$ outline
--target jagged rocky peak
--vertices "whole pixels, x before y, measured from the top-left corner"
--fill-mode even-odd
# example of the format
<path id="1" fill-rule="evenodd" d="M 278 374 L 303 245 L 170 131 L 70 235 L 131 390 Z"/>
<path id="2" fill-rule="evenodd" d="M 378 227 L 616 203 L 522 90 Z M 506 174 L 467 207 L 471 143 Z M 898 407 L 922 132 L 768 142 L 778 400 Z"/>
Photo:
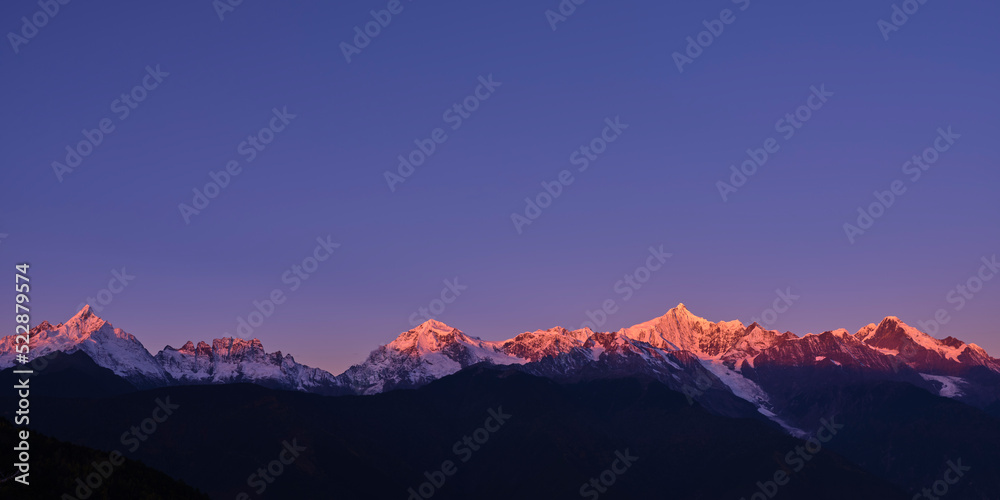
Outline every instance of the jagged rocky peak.
<path id="1" fill-rule="evenodd" d="M 599 348 L 608 351 L 647 351 L 650 349 L 660 349 L 666 351 L 671 350 L 657 347 L 645 341 L 631 337 L 622 330 L 612 332 L 596 332 L 585 341 L 583 345 L 584 348 Z"/>
<path id="2" fill-rule="evenodd" d="M 164 348 L 167 350 L 175 350 L 180 353 L 197 357 L 212 357 L 212 346 L 203 341 L 198 342 L 197 347 L 192 341 L 188 340 L 180 349 L 175 349 L 169 345 Z"/>
<path id="3" fill-rule="evenodd" d="M 569 330 L 561 326 L 557 326 L 546 330 L 537 330 L 530 332 L 525 332 L 516 336 L 513 340 L 547 336 L 568 337 L 582 342 L 595 333 L 588 327 L 576 330 Z"/>
<path id="4" fill-rule="evenodd" d="M 44 346 L 56 350 L 64 350 L 68 348 L 85 342 L 94 343 L 98 342 L 97 337 L 114 337 L 141 346 L 137 339 L 129 333 L 115 327 L 95 314 L 90 305 L 84 305 L 82 309 L 64 323 L 54 326 L 47 321 L 44 321 L 30 330 L 32 337 L 32 345 Z"/>
<path id="5" fill-rule="evenodd" d="M 684 303 L 678 303 L 678 305 L 668 310 L 665 314 L 645 323 L 663 323 L 665 322 L 680 325 L 691 325 L 707 323 L 712 323 L 704 318 L 703 318 L 692 313 Z"/>
<path id="6" fill-rule="evenodd" d="M 473 343 L 472 339 L 459 330 L 435 319 L 429 319 L 416 327 L 400 334 L 396 339 L 389 343 L 387 347 L 403 352 L 418 354 L 437 352 L 449 345 L 456 343 Z"/>
<path id="7" fill-rule="evenodd" d="M 522 333 L 513 338 L 502 343 L 502 349 L 506 354 L 531 361 L 537 361 L 546 357 L 556 356 L 568 352 L 574 348 L 583 346 L 584 342 L 594 334 L 589 328 L 570 331 L 562 327 L 555 327 L 547 330 L 540 330 Z"/>
<path id="8" fill-rule="evenodd" d="M 576 330 L 569 331 L 568 334 L 578 340 L 584 341 L 595 333 L 588 327 L 584 327 L 584 328 Z"/>
<path id="9" fill-rule="evenodd" d="M 622 330 L 624 334 L 630 338 L 645 342 L 659 348 L 670 350 L 687 350 L 706 357 L 716 357 L 731 349 L 737 340 L 746 333 L 746 327 L 739 321 L 711 322 L 690 312 L 684 303 L 680 303 L 664 315 Z"/>
<path id="10" fill-rule="evenodd" d="M 195 353 L 198 355 L 204 355 L 208 356 L 212 354 L 212 346 L 203 341 L 199 341 L 196 347 Z"/>
<path id="11" fill-rule="evenodd" d="M 179 350 L 167 345 L 156 357 L 161 357 L 167 353 L 174 353 L 185 357 L 189 356 L 200 359 L 205 358 L 210 361 L 234 362 L 249 361 L 260 361 L 276 355 L 281 359 L 281 352 L 267 353 L 259 339 L 246 340 L 236 337 L 224 337 L 220 339 L 213 339 L 211 345 L 201 340 L 196 346 L 190 339 Z"/>
<path id="12" fill-rule="evenodd" d="M 442 332 L 446 333 L 456 329 L 437 319 L 428 319 L 410 331 L 433 332 Z"/>
<path id="13" fill-rule="evenodd" d="M 873 323 L 872 322 L 858 330 L 854 335 L 857 339 L 864 342 L 871 336 L 878 327 L 878 325 Z"/>
<path id="14" fill-rule="evenodd" d="M 99 328 L 107 322 L 95 313 L 90 305 L 86 303 L 83 308 L 72 317 L 66 321 L 66 325 L 74 324 L 85 325 L 88 327 L 95 329 Z"/>
<path id="15" fill-rule="evenodd" d="M 167 346 L 156 355 L 156 359 L 177 382 L 185 384 L 217 384 L 250 382 L 268 387 L 290 390 L 311 391 L 326 394 L 339 394 L 344 392 L 335 376 L 326 371 L 297 363 L 291 355 L 284 355 L 279 351 L 266 353 L 260 340 L 226 337 L 213 340 L 211 345 L 203 341 L 196 345 L 189 340 L 179 350 Z"/>
<path id="16" fill-rule="evenodd" d="M 905 323 L 896 316 L 887 316 L 877 326 L 869 325 L 864 328 L 855 335 L 860 340 L 873 347 L 885 350 L 896 351 L 909 358 L 913 358 L 915 352 L 933 352 L 945 358 L 955 361 L 960 361 L 959 356 L 965 353 L 986 353 L 980 347 L 974 344 L 968 344 L 961 340 L 951 336 L 942 339 L 938 339 Z M 987 354 L 984 359 L 990 359 Z"/>
<path id="17" fill-rule="evenodd" d="M 887 316 L 881 320 L 878 325 L 878 329 L 892 328 L 899 327 L 907 326 L 899 317 L 895 316 Z"/>
<path id="18" fill-rule="evenodd" d="M 260 359 L 264 357 L 266 353 L 259 339 L 254 338 L 249 340 L 245 340 L 240 338 L 225 337 L 220 339 L 214 339 L 212 345 L 212 351 L 215 356 L 221 359 L 231 359 L 235 358 L 246 359 Z"/>
<path id="19" fill-rule="evenodd" d="M 946 347 L 942 342 L 921 331 L 908 325 L 895 316 L 887 316 L 873 329 L 861 338 L 864 342 L 878 348 L 897 350 L 907 347 L 936 350 L 940 347 Z M 861 331 L 866 331 L 867 327 Z"/>
<path id="20" fill-rule="evenodd" d="M 771 343 L 781 340 L 797 339 L 799 336 L 789 331 L 781 332 L 767 328 L 755 322 L 748 327 L 747 327 L 744 335 L 748 337 L 759 338 L 765 338 L 769 339 Z M 843 333 L 848 333 L 844 329 Z"/>
<path id="21" fill-rule="evenodd" d="M 595 360 L 603 360 L 613 363 L 640 363 L 632 367 L 638 370 L 644 370 L 639 366 L 658 366 L 657 370 L 667 368 L 662 363 L 677 368 L 672 362 L 667 361 L 668 355 L 666 349 L 658 348 L 646 342 L 628 337 L 622 330 L 614 332 L 596 332 L 583 343 L 583 351 L 589 351 L 588 357 Z M 671 355 L 677 353 L 684 353 L 688 351 L 674 351 Z"/>
<path id="22" fill-rule="evenodd" d="M 423 335 L 440 336 L 451 336 L 457 332 L 462 333 L 460 330 L 435 319 L 430 319 L 417 326 L 414 330 Z"/>
<path id="23" fill-rule="evenodd" d="M 961 341 L 961 340 L 951 336 L 947 336 L 946 338 L 940 340 L 942 344 L 946 345 L 950 347 L 954 347 L 956 348 L 964 346 L 965 342 Z"/>
<path id="24" fill-rule="evenodd" d="M 583 347 L 588 349 L 596 347 L 600 347 L 607 351 L 619 350 L 623 347 L 632 343 L 632 339 L 625 335 L 623 330 L 615 332 L 596 332 L 584 342 Z"/>
<path id="25" fill-rule="evenodd" d="M 127 379 L 137 387 L 145 388 L 168 383 L 168 377 L 162 368 L 139 341 L 132 335 L 115 327 L 95 314 L 90 305 L 86 305 L 65 323 L 54 326 L 47 322 L 43 322 L 34 328 L 31 342 L 33 355 L 37 357 L 53 352 L 61 352 L 69 354 L 82 350 L 96 363 Z M 0 341 L 0 369 L 15 362 L 15 336 L 9 336 Z"/>
<path id="26" fill-rule="evenodd" d="M 838 329 L 826 331 L 822 333 L 829 334 L 836 337 L 841 338 L 845 338 L 851 336 L 847 330 L 843 328 L 838 328 Z"/>
<path id="27" fill-rule="evenodd" d="M 703 363 L 722 369 L 826 365 L 890 372 L 895 358 L 924 374 L 960 376 L 973 366 L 984 366 L 1000 373 L 1000 363 L 979 347 L 951 337 L 939 341 L 891 316 L 851 334 L 841 329 L 798 337 L 790 332 L 780 333 L 755 323 L 745 326 L 739 321 L 713 322 L 693 314 L 682 302 L 657 318 L 617 331 L 596 333 L 588 329 L 570 330 L 560 327 L 524 332 L 504 341 L 484 341 L 433 318 L 399 334 L 393 341 L 374 350 L 365 361 L 336 377 L 325 371 L 296 363 L 292 357 L 279 352 L 267 353 L 259 339 L 220 338 L 207 342 L 186 341 L 178 350 L 167 345 L 154 359 L 135 337 L 110 325 L 88 305 L 63 324 L 40 323 L 33 338 L 32 353 L 85 351 L 97 364 L 111 369 L 141 387 L 182 383 L 186 384 L 252 382 L 271 387 L 336 394 L 347 392 L 369 394 L 395 388 L 415 387 L 478 363 L 507 364 L 543 363 L 568 378 L 582 371 L 626 373 L 675 369 L 674 361 L 682 364 Z M 0 368 L 15 364 L 15 339 L 11 335 L 0 341 Z M 741 391 L 751 382 L 739 382 L 739 373 L 720 372 Z"/>
<path id="28" fill-rule="evenodd" d="M 920 372 L 944 375 L 955 375 L 963 373 L 969 366 L 984 366 L 995 371 L 1000 371 L 1000 360 L 992 358 L 981 348 L 974 344 L 968 344 L 954 337 L 939 339 L 908 325 L 895 316 L 888 316 L 877 325 L 868 325 L 858 332 L 855 337 L 871 347 L 885 354 L 894 355 L 898 359 Z"/>

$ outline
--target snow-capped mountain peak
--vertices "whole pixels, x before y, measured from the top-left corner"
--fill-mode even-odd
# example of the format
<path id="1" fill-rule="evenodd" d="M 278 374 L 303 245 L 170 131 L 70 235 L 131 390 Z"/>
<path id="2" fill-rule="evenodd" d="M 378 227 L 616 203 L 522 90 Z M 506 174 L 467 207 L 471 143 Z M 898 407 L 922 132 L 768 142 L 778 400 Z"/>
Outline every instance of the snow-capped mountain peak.
<path id="1" fill-rule="evenodd" d="M 994 371 L 1000 371 L 1000 360 L 992 358 L 981 348 L 974 344 L 968 344 L 953 337 L 937 339 L 905 323 L 896 316 L 887 316 L 878 325 L 870 324 L 860 330 L 854 337 L 884 354 L 896 356 L 899 360 L 923 373 L 942 375 L 958 375 L 973 366 L 984 366 Z"/>
<path id="2" fill-rule="evenodd" d="M 738 366 L 745 359 L 749 359 L 752 365 L 752 359 L 765 350 L 774 346 L 780 342 L 798 338 L 797 336 L 789 332 L 783 334 L 773 330 L 768 330 L 755 322 L 749 326 L 733 341 L 731 345 L 719 358 L 729 366 Z"/>
<path id="3" fill-rule="evenodd" d="M 211 356 L 212 352 L 212 346 L 200 340 L 196 347 L 192 341 L 188 341 L 177 351 L 179 351 L 185 354 L 192 355 L 197 357 L 202 356 Z M 169 346 L 166 346 L 165 349 L 173 349 Z"/>
<path id="4" fill-rule="evenodd" d="M 466 367 L 482 362 L 497 364 L 519 363 L 524 361 L 503 351 L 503 342 L 488 342 L 468 336 L 462 331 L 435 320 L 428 320 L 414 328 L 404 332 L 391 342 L 372 351 L 365 361 L 351 367 L 340 376 L 342 383 L 363 394 L 371 394 L 394 388 L 414 387 L 456 372 Z"/>
<path id="5" fill-rule="evenodd" d="M 646 342 L 656 347 L 668 350 L 686 350 L 704 357 L 718 357 L 730 349 L 738 338 L 745 332 L 746 328 L 740 321 L 730 321 L 714 323 L 691 313 L 684 304 L 680 303 L 662 316 L 621 330 L 629 338 Z"/>
<path id="6" fill-rule="evenodd" d="M 99 365 L 110 369 L 139 388 L 163 385 L 169 382 L 169 377 L 143 345 L 133 335 L 114 327 L 108 322 L 96 315 L 88 304 L 65 323 L 54 326 L 45 321 L 30 330 L 31 350 L 33 358 L 59 351 L 69 354 L 82 350 Z M 0 338 L 0 369 L 15 365 L 15 336 Z"/>
<path id="7" fill-rule="evenodd" d="M 478 363 L 523 365 L 528 372 L 561 380 L 574 380 L 579 377 L 651 375 L 677 389 L 707 369 L 735 394 L 757 404 L 764 400 L 755 387 L 787 383 L 781 374 L 790 369 L 840 369 L 892 377 L 903 363 L 918 372 L 924 380 L 950 381 L 962 387 L 961 391 L 943 390 L 942 394 L 974 393 L 964 378 L 973 368 L 984 367 L 1000 374 L 1000 360 L 990 357 L 981 347 L 950 337 L 939 340 L 890 316 L 851 335 L 844 328 L 801 337 L 768 329 L 756 323 L 746 326 L 739 321 L 713 322 L 694 314 L 682 302 L 661 316 L 614 332 L 594 332 L 589 329 L 570 330 L 560 327 L 524 332 L 504 341 L 486 341 L 432 318 L 402 333 L 338 376 L 297 363 L 291 355 L 265 351 L 260 339 L 217 338 L 209 342 L 188 341 L 179 348 L 167 346 L 153 357 L 133 335 L 114 327 L 86 306 L 64 323 L 54 326 L 45 321 L 31 330 L 33 354 L 83 351 L 95 361 L 141 388 L 175 384 L 253 383 L 274 388 L 332 394 L 371 394 L 399 388 L 417 387 Z M 15 336 L 0 340 L 0 369 L 15 365 Z"/>
<path id="8" fill-rule="evenodd" d="M 857 339 L 863 342 L 867 340 L 874 332 L 878 328 L 878 324 L 870 323 L 857 331 L 854 335 Z"/>
<path id="9" fill-rule="evenodd" d="M 386 346 L 392 349 L 414 355 L 424 355 L 440 351 L 450 345 L 457 343 L 469 345 L 473 345 L 477 342 L 466 335 L 461 331 L 437 320 L 430 319 L 412 329 L 402 333 Z"/>
<path id="10" fill-rule="evenodd" d="M 502 342 L 502 349 L 507 354 L 530 361 L 537 361 L 546 357 L 555 356 L 571 351 L 573 348 L 582 347 L 586 340 L 595 333 L 588 328 L 570 331 L 562 327 L 555 327 L 547 330 L 539 330 L 521 333 L 513 338 Z"/>
<path id="11" fill-rule="evenodd" d="M 267 353 L 259 339 L 245 339 L 226 337 L 213 340 L 211 345 L 201 340 L 197 345 L 189 340 L 179 350 L 168 345 L 156 355 L 156 360 L 176 381 L 189 384 L 250 383 L 281 389 L 310 391 L 324 393 L 342 393 L 338 379 L 326 371 L 297 363 L 291 355 L 284 355 L 279 351 Z"/>
<path id="12" fill-rule="evenodd" d="M 947 344 L 919 330 L 908 325 L 895 316 L 887 316 L 864 338 L 864 342 L 874 347 L 888 351 L 895 351 L 895 354 L 906 354 L 912 351 L 921 350 L 927 350 L 935 352 L 947 358 L 956 359 L 960 351 L 959 347 Z"/>

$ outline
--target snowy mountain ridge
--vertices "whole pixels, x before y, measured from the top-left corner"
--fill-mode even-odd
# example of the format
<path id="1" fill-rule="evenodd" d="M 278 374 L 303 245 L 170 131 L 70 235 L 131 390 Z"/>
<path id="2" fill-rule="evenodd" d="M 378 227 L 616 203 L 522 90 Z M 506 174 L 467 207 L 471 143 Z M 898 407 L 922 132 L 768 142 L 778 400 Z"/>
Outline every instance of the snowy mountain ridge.
<path id="1" fill-rule="evenodd" d="M 274 388 L 333 394 L 340 393 L 338 380 L 331 374 L 321 369 L 298 364 L 290 354 L 282 356 L 281 352 L 266 353 L 261 342 L 257 339 L 246 340 L 228 337 L 214 340 L 211 345 L 201 341 L 195 346 L 190 340 L 179 349 L 167 346 L 156 355 L 155 359 L 177 384 L 202 384 L 253 383 Z"/>
<path id="2" fill-rule="evenodd" d="M 189 341 L 179 348 L 166 346 L 153 357 L 134 336 L 110 325 L 87 306 L 65 323 L 53 326 L 45 321 L 31 330 L 33 357 L 56 351 L 68 353 L 83 351 L 97 363 L 141 388 L 170 385 L 252 383 L 274 388 L 330 394 L 373 394 L 393 389 L 417 387 L 479 363 L 520 366 L 527 371 L 563 381 L 583 377 L 642 374 L 656 378 L 679 390 L 691 386 L 691 377 L 708 378 L 711 386 L 723 388 L 763 409 L 768 405 L 765 386 L 769 372 L 785 367 L 832 368 L 895 377 L 902 371 L 943 395 L 955 397 L 966 393 L 968 382 L 963 377 L 976 367 L 1000 374 L 1000 360 L 990 357 L 981 347 L 952 338 L 936 339 L 891 316 L 866 326 L 853 335 L 843 329 L 802 336 L 768 330 L 755 323 L 745 327 L 740 321 L 711 322 L 692 313 L 681 303 L 662 316 L 615 332 L 572 331 L 559 327 L 522 333 L 504 341 L 484 341 L 436 320 L 428 320 L 372 351 L 366 359 L 339 375 L 297 363 L 290 354 L 267 353 L 258 339 L 220 338 L 210 343 Z M 0 339 L 0 370 L 15 365 L 14 335 Z"/>
<path id="3" fill-rule="evenodd" d="M 109 323 L 95 315 L 90 306 L 86 305 L 75 315 L 66 322 L 54 326 L 47 322 L 43 322 L 29 330 L 31 359 L 58 351 L 70 354 L 82 350 L 99 365 L 112 370 L 116 374 L 127 379 L 139 388 L 153 387 L 168 384 L 171 378 L 134 336 L 114 327 Z M 0 338 L 0 368 L 7 368 L 16 364 L 16 335 Z"/>

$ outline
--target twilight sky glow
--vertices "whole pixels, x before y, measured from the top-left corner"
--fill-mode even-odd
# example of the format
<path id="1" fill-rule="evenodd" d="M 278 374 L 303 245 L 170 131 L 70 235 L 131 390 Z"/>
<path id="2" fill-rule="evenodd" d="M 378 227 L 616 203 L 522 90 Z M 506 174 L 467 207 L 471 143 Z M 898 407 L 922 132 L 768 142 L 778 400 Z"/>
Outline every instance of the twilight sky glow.
<path id="1" fill-rule="evenodd" d="M 237 321 L 278 288 L 287 298 L 252 334 L 270 351 L 290 352 L 301 362 L 338 373 L 411 326 L 411 315 L 440 297 L 448 279 L 467 287 L 437 317 L 473 336 L 496 340 L 555 325 L 578 327 L 607 300 L 615 301 L 603 331 L 647 321 L 682 301 L 696 314 L 715 321 L 761 317 L 784 289 L 799 297 L 768 326 L 801 334 L 843 327 L 852 331 L 892 314 L 917 327 L 943 308 L 950 319 L 935 336 L 953 335 L 1000 355 L 1000 280 L 988 280 L 959 308 L 958 291 L 1000 247 L 998 51 L 996 2 L 930 0 L 885 40 L 876 23 L 892 16 L 892 1 L 799 2 L 787 1 L 586 2 L 552 30 L 544 12 L 559 2 L 401 2 L 402 10 L 348 63 L 340 47 L 388 1 L 282 3 L 247 0 L 221 19 L 206 2 L 70 2 L 15 53 L 10 41 L 0 50 L 6 77 L 2 80 L 3 194 L 0 204 L 0 255 L 5 265 L 31 262 L 33 321 L 63 322 L 123 268 L 134 277 L 98 314 L 135 335 L 151 350 L 236 334 Z M 243 170 L 187 224 L 178 209 L 232 160 Z M 104 121 L 115 128 L 61 182 L 51 165 Z M 733 11 L 722 33 L 679 73 L 673 56 L 725 9 Z M 717 184 L 771 138 L 777 148 L 724 202 Z M 429 158 L 391 191 L 385 175 L 438 129 L 443 129 Z M 865 232 L 848 238 L 843 227 L 896 182 L 903 190 Z M 520 234 L 512 219 L 567 169 L 573 178 Z M 288 271 L 312 254 L 319 236 L 341 245 L 292 292 Z M 39 9 L 35 1 L 0 6 L 0 27 L 14 33 Z M 906 161 L 930 148 L 948 126 L 957 134 L 918 179 Z M 150 89 L 127 117 L 119 97 L 145 80 Z M 243 140 L 274 123 L 273 141 L 251 155 Z M 586 146 L 602 135 L 616 138 L 581 171 Z M 638 273 L 646 282 L 623 278 L 648 262 L 658 270 Z M 809 103 L 791 128 L 780 119 Z M 661 266 L 648 249 L 670 253 Z M 810 99 L 814 85 L 833 95 Z M 628 128 L 604 131 L 616 117 Z M 273 121 L 275 107 L 295 116 Z M 147 65 L 168 74 L 147 78 Z M 14 290 L 4 289 L 0 299 L 12 303 Z M 480 87 L 491 74 L 498 87 Z M 463 101 L 475 111 L 450 109 Z"/>

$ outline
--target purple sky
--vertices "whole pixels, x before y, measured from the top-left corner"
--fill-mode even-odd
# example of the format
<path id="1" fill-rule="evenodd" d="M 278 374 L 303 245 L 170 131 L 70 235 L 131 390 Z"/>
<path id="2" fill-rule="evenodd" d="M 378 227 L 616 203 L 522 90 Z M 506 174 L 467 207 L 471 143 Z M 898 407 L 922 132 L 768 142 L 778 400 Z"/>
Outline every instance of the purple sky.
<path id="1" fill-rule="evenodd" d="M 285 299 L 253 333 L 268 349 L 292 353 L 298 361 L 338 373 L 411 326 L 412 314 L 436 304 L 450 279 L 465 287 L 436 317 L 472 335 L 496 341 L 539 328 L 580 326 L 609 299 L 614 305 L 601 330 L 619 329 L 660 315 L 679 302 L 708 320 L 771 320 L 769 327 L 801 334 L 843 327 L 851 331 L 892 314 L 917 327 L 942 308 L 949 317 L 936 336 L 953 335 L 1000 355 L 1000 279 L 976 283 L 982 260 L 1000 252 L 998 51 L 995 23 L 1000 5 L 985 0 L 954 3 L 929 0 L 885 38 L 877 23 L 893 16 L 892 1 L 800 2 L 586 2 L 552 27 L 545 13 L 559 2 L 402 2 L 389 23 L 347 62 L 343 46 L 390 1 L 362 2 L 245 2 L 220 18 L 210 3 L 69 2 L 22 44 L 7 36 L 2 58 L 3 195 L 0 199 L 0 261 L 31 263 L 33 321 L 63 322 L 124 268 L 131 278 L 98 314 L 137 336 L 150 350 L 236 334 L 237 321 L 278 288 Z M 178 207 L 228 167 L 242 169 L 199 213 L 185 220 Z M 894 184 L 900 193 L 868 229 L 849 238 L 844 228 Z M 102 125 L 109 131 L 77 167 L 57 173 L 51 165 Z M 291 266 L 301 264 L 325 237 L 340 245 L 292 292 Z M 14 34 L 39 10 L 36 2 L 17 1 L 0 6 L 0 25 Z M 719 189 L 754 149 L 773 150 L 735 192 Z M 724 31 L 679 71 L 675 58 L 707 26 Z M 400 183 L 385 179 L 419 145 L 434 152 Z M 512 222 L 545 188 L 560 195 L 526 225 Z M 783 313 L 769 313 L 781 289 L 797 296 Z M 905 162 L 937 145 L 927 171 Z M 250 134 L 269 142 L 251 153 Z M 982 289 L 958 300 L 965 283 Z M 132 109 L 120 98 L 124 92 L 137 96 Z M 937 139 L 949 126 L 959 138 Z M 810 98 L 815 87 L 833 95 Z"/>

